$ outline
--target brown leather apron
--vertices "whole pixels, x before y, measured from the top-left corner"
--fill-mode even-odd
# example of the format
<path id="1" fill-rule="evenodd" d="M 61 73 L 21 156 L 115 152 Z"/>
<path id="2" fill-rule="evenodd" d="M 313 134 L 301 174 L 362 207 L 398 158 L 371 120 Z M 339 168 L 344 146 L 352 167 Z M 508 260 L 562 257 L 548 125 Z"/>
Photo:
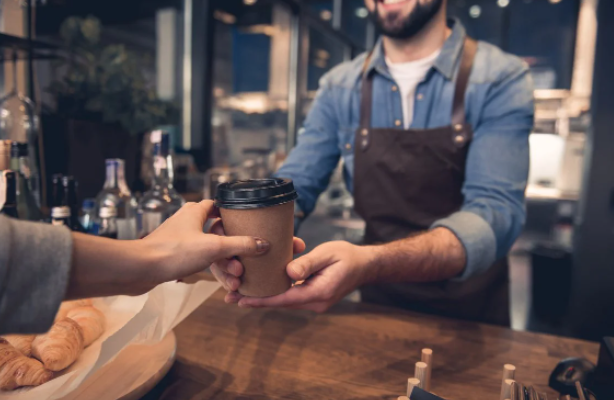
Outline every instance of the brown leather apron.
<path id="1" fill-rule="evenodd" d="M 455 86 L 452 110 L 452 125 L 430 129 L 371 128 L 373 74 L 364 73 L 362 82 L 360 126 L 355 136 L 354 191 L 356 212 L 366 220 L 365 244 L 390 242 L 427 230 L 434 222 L 459 210 L 463 202 L 462 188 L 465 178 L 465 167 L 468 148 L 473 135 L 472 126 L 465 120 L 465 94 L 478 45 L 474 40 L 466 38 Z M 509 309 L 508 268 L 506 259 L 498 262 L 482 274 L 461 282 L 453 280 L 429 283 L 376 284 L 363 287 L 361 291 L 363 301 L 398 307 L 445 316 L 509 326 Z M 369 56 L 365 63 L 365 71 L 369 61 Z"/>

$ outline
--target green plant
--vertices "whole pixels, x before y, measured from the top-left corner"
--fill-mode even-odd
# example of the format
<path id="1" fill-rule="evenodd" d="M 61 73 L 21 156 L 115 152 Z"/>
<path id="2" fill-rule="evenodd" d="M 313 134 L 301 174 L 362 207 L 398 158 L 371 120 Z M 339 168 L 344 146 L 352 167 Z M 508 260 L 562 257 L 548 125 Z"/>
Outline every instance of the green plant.
<path id="1" fill-rule="evenodd" d="M 121 44 L 103 45 L 100 41 L 102 27 L 98 19 L 90 16 L 86 18 L 69 17 L 61 25 L 60 33 L 65 45 L 67 55 L 54 63 L 54 76 L 58 77 L 47 89 L 56 99 L 56 113 L 66 118 L 94 120 L 109 123 L 118 123 L 127 131 L 134 134 L 154 129 L 161 125 L 176 124 L 180 118 L 177 104 L 158 99 L 155 90 L 155 84 L 146 78 L 145 72 L 153 61 L 145 54 L 138 54 Z"/>

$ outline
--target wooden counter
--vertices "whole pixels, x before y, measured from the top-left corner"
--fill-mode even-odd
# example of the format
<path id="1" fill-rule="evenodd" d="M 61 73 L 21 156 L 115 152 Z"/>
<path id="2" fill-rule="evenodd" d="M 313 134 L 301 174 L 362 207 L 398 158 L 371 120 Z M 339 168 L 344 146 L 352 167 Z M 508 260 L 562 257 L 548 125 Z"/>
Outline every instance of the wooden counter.
<path id="1" fill-rule="evenodd" d="M 499 396 L 503 363 L 511 363 L 517 366 L 516 378 L 555 399 L 554 393 L 547 388 L 548 375 L 560 359 L 572 356 L 583 356 L 596 363 L 599 344 L 577 340 L 509 330 L 497 327 L 440 318 L 362 304 L 342 303 L 329 312 L 321 315 L 295 310 L 248 310 L 224 304 L 221 290 L 177 327 L 178 351 L 176 364 L 166 380 L 170 384 L 160 399 L 169 400 L 231 399 L 252 400 L 279 399 L 342 400 L 393 399 L 405 394 L 407 377 L 412 376 L 422 348 L 429 347 L 434 350 L 434 364 L 432 374 L 432 391 L 449 400 L 497 400 Z"/>

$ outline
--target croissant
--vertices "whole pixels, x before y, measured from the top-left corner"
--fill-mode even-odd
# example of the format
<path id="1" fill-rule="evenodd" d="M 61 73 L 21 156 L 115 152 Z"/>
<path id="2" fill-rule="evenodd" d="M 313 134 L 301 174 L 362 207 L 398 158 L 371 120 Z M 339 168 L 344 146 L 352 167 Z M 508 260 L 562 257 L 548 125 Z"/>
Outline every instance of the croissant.
<path id="1" fill-rule="evenodd" d="M 67 317 L 73 320 L 81 327 L 84 341 L 84 346 L 87 347 L 93 342 L 101 336 L 105 329 L 106 321 L 104 314 L 94 307 L 81 307 L 72 309 L 68 312 Z"/>
<path id="2" fill-rule="evenodd" d="M 13 347 L 5 340 L 0 338 L 0 390 L 11 390 L 23 386 L 37 386 L 47 382 L 53 378 L 53 372 L 46 370 L 40 362 L 27 357 Z"/>
<path id="3" fill-rule="evenodd" d="M 54 324 L 48 333 L 36 337 L 32 344 L 32 356 L 41 361 L 46 368 L 52 371 L 60 371 L 71 365 L 79 356 L 83 350 L 84 346 L 84 341 L 82 329 L 76 322 L 69 318 L 64 318 Z"/>
<path id="4" fill-rule="evenodd" d="M 24 355 L 28 357 L 31 355 L 31 345 L 36 335 L 7 335 L 2 337 L 4 339 L 12 346 L 19 351 Z"/>
<path id="5" fill-rule="evenodd" d="M 88 306 L 92 306 L 92 299 L 82 299 L 80 300 L 68 301 L 62 302 L 58 311 L 56 315 L 55 322 L 64 319 L 69 311 L 75 308 Z"/>

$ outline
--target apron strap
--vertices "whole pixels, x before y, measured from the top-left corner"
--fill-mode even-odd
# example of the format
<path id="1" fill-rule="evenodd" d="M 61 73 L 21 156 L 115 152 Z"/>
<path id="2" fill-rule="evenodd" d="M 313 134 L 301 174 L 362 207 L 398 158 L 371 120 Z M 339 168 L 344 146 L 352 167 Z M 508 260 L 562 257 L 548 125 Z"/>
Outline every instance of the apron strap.
<path id="1" fill-rule="evenodd" d="M 469 80 L 477 50 L 477 42 L 469 37 L 466 37 L 459 69 L 457 76 L 452 109 L 452 124 L 456 131 L 461 129 L 458 127 L 464 125 L 466 121 L 465 110 L 465 95 Z"/>
<path id="2" fill-rule="evenodd" d="M 465 114 L 465 95 L 477 50 L 477 42 L 466 36 L 464 43 L 458 74 L 457 75 L 452 110 L 452 126 L 459 131 L 462 129 L 466 121 Z M 367 70 L 372 57 L 373 51 L 371 51 L 366 58 L 362 70 L 362 83 L 360 109 L 360 130 L 366 132 L 363 136 L 367 136 L 368 131 L 371 127 L 372 99 L 373 89 L 373 74 Z"/>
<path id="3" fill-rule="evenodd" d="M 373 85 L 372 73 L 367 71 L 372 57 L 373 49 L 367 56 L 363 65 L 362 72 L 362 82 L 360 108 L 360 124 L 361 134 L 366 137 L 368 134 L 368 130 L 371 126 L 372 99 Z"/>

